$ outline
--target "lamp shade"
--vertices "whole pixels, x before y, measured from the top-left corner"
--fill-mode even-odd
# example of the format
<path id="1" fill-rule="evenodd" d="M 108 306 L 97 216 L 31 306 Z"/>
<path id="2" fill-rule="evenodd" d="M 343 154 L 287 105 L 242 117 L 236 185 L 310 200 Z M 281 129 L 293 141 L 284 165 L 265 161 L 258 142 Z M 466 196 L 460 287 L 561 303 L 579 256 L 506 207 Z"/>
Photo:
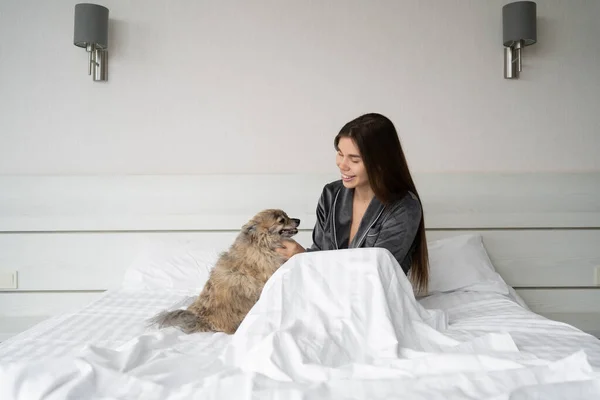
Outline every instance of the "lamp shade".
<path id="1" fill-rule="evenodd" d="M 506 5 L 502 7 L 503 27 L 503 42 L 504 46 L 513 46 L 516 42 L 523 41 L 523 46 L 528 46 L 536 43 L 537 39 L 536 12 L 536 3 L 532 1 L 518 1 Z"/>
<path id="2" fill-rule="evenodd" d="M 104 49 L 108 48 L 108 20 L 109 12 L 108 8 L 95 4 L 81 3 L 75 5 L 74 22 L 74 45 L 84 48 L 92 44 L 97 48 Z"/>

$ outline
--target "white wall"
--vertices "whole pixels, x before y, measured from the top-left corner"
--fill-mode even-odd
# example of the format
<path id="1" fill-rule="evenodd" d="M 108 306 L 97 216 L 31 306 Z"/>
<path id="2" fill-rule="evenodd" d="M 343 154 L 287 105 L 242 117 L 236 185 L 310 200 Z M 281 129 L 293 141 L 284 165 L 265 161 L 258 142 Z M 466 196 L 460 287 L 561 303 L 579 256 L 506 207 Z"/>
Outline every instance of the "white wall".
<path id="1" fill-rule="evenodd" d="M 413 170 L 421 172 L 454 171 L 567 171 L 600 170 L 600 24 L 600 1 L 590 0 L 538 0 L 538 43 L 524 50 L 524 70 L 519 81 L 507 81 L 502 77 L 501 8 L 507 1 L 494 0 L 278 1 L 115 0 L 98 2 L 111 8 L 109 83 L 95 83 L 87 74 L 87 53 L 72 44 L 74 0 L 0 0 L 0 174 L 100 174 L 326 172 L 335 171 L 332 138 L 346 121 L 364 112 L 379 111 L 391 117 L 397 125 Z"/>

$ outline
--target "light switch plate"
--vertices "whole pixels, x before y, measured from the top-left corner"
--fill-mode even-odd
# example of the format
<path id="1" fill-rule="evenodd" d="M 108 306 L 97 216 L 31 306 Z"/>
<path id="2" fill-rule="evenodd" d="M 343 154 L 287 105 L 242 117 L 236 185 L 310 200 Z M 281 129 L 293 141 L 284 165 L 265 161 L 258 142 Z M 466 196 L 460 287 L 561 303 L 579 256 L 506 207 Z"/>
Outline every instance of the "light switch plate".
<path id="1" fill-rule="evenodd" d="M 17 289 L 18 287 L 18 275 L 17 271 L 0 271 L 0 289 Z"/>

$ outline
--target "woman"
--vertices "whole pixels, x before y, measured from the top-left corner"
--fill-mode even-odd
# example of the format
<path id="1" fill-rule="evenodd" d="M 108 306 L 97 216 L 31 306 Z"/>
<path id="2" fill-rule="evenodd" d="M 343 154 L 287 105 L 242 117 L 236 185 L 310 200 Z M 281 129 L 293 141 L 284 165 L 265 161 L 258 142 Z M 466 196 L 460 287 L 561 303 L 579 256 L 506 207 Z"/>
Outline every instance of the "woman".
<path id="1" fill-rule="evenodd" d="M 341 180 L 331 182 L 324 187 L 316 209 L 317 221 L 312 234 L 313 244 L 307 250 L 293 240 L 286 241 L 279 252 L 287 258 L 301 252 L 365 247 L 380 247 L 388 249 L 398 261 L 405 273 L 409 274 L 415 291 L 427 292 L 428 274 L 428 257 L 424 221 L 421 202 L 410 173 L 396 130 L 392 122 L 382 114 L 371 113 L 359 117 L 347 123 L 335 137 L 334 146 L 337 151 L 336 162 L 341 174 Z"/>

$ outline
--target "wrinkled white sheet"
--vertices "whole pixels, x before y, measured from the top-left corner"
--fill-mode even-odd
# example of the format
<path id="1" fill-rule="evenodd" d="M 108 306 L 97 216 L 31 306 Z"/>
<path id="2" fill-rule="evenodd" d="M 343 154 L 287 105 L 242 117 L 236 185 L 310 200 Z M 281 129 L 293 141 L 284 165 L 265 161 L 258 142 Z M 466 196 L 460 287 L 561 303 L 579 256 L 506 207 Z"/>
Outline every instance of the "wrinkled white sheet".
<path id="1" fill-rule="evenodd" d="M 489 333 L 462 343 L 444 333 L 447 321 L 445 312 L 426 309 L 415 301 L 409 282 L 390 253 L 382 249 L 355 249 L 301 254 L 291 259 L 268 282 L 259 301 L 233 336 L 222 334 L 204 334 L 184 335 L 172 328 L 161 331 L 149 330 L 115 349 L 91 345 L 68 356 L 32 361 L 1 363 L 0 368 L 0 399 L 150 399 L 393 399 L 530 399 L 593 399 L 600 398 L 600 377 L 592 369 L 583 350 L 550 362 L 519 350 L 509 333 Z"/>

